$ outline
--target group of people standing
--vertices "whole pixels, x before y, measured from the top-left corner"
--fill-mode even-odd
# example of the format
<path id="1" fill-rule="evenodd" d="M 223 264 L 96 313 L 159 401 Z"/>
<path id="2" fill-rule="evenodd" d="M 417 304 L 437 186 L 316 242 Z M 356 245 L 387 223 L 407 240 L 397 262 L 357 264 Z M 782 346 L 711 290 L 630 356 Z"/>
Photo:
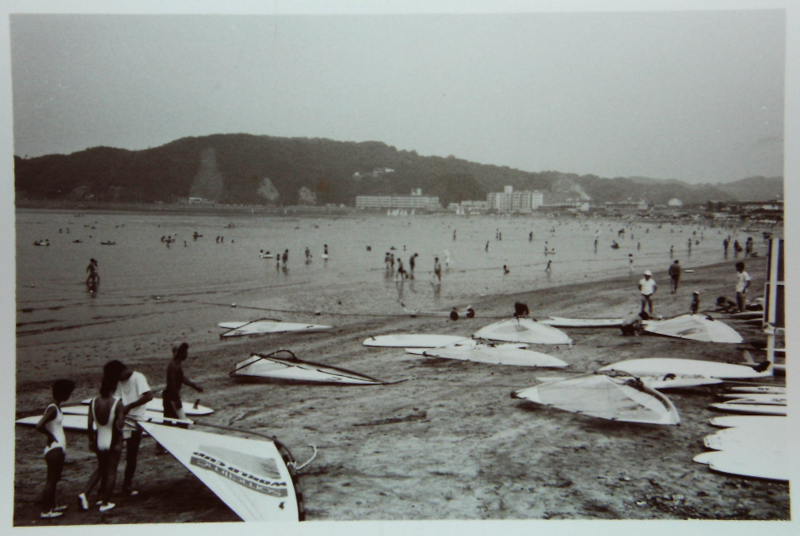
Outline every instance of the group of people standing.
<path id="1" fill-rule="evenodd" d="M 99 499 L 95 504 L 101 512 L 107 512 L 116 506 L 110 501 L 116 482 L 117 469 L 124 445 L 126 464 L 122 487 L 122 495 L 131 497 L 139 494 L 133 483 L 143 430 L 130 421 L 143 420 L 148 410 L 146 405 L 154 398 L 145 376 L 117 360 L 111 360 L 104 365 L 99 394 L 90 401 L 87 419 L 89 450 L 97 455 L 97 467 L 90 477 L 84 489 L 78 496 L 79 510 L 86 511 L 90 509 L 89 493 L 99 483 Z M 36 429 L 47 437 L 44 455 L 47 466 L 47 476 L 43 494 L 41 519 L 61 517 L 68 506 L 56 504 L 56 487 L 63 470 L 67 446 L 61 405 L 69 399 L 75 386 L 73 381 L 61 378 L 52 384 L 53 400 L 37 424 Z M 187 385 L 202 393 L 203 388 L 190 380 L 183 374 L 182 363 L 188 356 L 188 344 L 184 342 L 173 346 L 173 357 L 166 370 L 167 385 L 163 392 L 163 414 L 166 418 L 186 420 L 180 395 L 181 385 Z"/>

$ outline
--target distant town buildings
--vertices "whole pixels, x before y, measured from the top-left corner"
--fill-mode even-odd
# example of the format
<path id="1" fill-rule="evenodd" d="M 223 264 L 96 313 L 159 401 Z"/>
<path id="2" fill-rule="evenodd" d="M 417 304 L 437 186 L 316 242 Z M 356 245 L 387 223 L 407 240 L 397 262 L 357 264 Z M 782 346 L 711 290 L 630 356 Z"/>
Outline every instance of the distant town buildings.
<path id="1" fill-rule="evenodd" d="M 439 210 L 441 207 L 438 196 L 423 196 L 421 189 L 417 188 L 412 190 L 410 195 L 359 196 L 356 196 L 356 208 L 369 209 L 412 209 Z"/>
<path id="2" fill-rule="evenodd" d="M 487 195 L 487 204 L 489 209 L 502 213 L 529 213 L 536 210 L 544 204 L 544 197 L 542 192 L 538 191 L 531 191 L 523 190 L 515 192 L 512 186 L 506 186 L 503 192 L 492 192 Z"/>

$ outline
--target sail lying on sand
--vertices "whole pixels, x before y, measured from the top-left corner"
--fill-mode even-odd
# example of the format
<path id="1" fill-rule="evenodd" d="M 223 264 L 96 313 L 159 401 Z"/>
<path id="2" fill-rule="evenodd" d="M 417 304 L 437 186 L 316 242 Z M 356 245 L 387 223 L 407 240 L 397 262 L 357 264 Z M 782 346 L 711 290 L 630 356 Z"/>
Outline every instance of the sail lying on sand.
<path id="1" fill-rule="evenodd" d="M 233 377 L 256 377 L 289 380 L 364 385 L 378 385 L 386 383 L 377 379 L 344 369 L 300 360 L 290 350 L 279 350 L 270 354 L 264 355 L 254 353 L 247 359 L 237 364 L 234 370 L 229 374 Z M 275 354 L 284 353 L 288 356 L 282 359 Z"/>
<path id="2" fill-rule="evenodd" d="M 740 343 L 744 341 L 739 333 L 725 323 L 713 319 L 706 315 L 692 315 L 688 314 L 661 321 L 650 321 L 646 323 L 645 331 L 655 334 L 704 342 L 729 343 Z"/>
<path id="3" fill-rule="evenodd" d="M 528 318 L 514 318 L 494 323 L 484 327 L 474 334 L 474 338 L 498 341 L 537 344 L 571 344 L 572 340 L 566 333 L 548 325 L 540 323 Z"/>
<path id="4" fill-rule="evenodd" d="M 563 380 L 545 383 L 513 392 L 511 397 L 526 399 L 536 403 L 555 407 L 563 410 L 615 421 L 668 425 L 678 425 L 680 420 L 677 410 L 670 400 L 656 391 L 645 386 L 635 378 L 612 377 L 600 374 L 589 374 Z"/>
<path id="5" fill-rule="evenodd" d="M 422 355 L 427 357 L 453 359 L 492 364 L 538 367 L 548 367 L 559 368 L 568 367 L 567 363 L 560 359 L 546 354 L 529 350 L 516 343 L 502 344 L 485 344 L 472 340 L 468 340 L 437 348 L 427 349 L 406 349 L 407 353 Z"/>
<path id="6" fill-rule="evenodd" d="M 294 461 L 287 449 L 276 441 L 247 439 L 239 437 L 203 432 L 141 422 L 140 426 L 197 477 L 244 521 L 300 521 L 304 519 L 304 509 L 302 495 L 297 484 L 297 477 L 292 465 Z"/>

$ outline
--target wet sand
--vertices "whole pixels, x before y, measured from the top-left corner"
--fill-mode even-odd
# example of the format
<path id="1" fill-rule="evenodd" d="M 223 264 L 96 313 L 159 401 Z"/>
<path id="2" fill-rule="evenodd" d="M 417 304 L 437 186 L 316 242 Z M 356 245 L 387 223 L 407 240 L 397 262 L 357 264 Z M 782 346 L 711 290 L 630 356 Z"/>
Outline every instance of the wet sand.
<path id="1" fill-rule="evenodd" d="M 469 335 L 498 318 L 512 315 L 514 301 L 527 302 L 534 316 L 619 317 L 638 310 L 638 275 L 486 298 L 474 304 L 475 319 L 320 316 L 317 322 L 336 326 L 328 332 L 266 336 L 193 346 L 184 368 L 188 376 L 204 386 L 201 402 L 217 410 L 203 421 L 271 434 L 286 444 L 301 463 L 311 456 L 310 443 L 318 447 L 318 456 L 300 475 L 308 521 L 367 520 L 590 519 L 790 519 L 789 484 L 716 474 L 691 458 L 704 450 L 702 437 L 717 430 L 708 421 L 720 413 L 708 408 L 715 396 L 705 388 L 666 391 L 681 415 L 681 426 L 671 427 L 615 423 L 569 413 L 510 398 L 511 391 L 533 385 L 538 377 L 566 375 L 564 371 L 430 359 L 405 353 L 400 349 L 367 349 L 361 342 L 370 335 L 411 332 Z M 46 467 L 41 455 L 44 439 L 32 429 L 16 426 L 14 526 L 238 521 L 238 517 L 171 456 L 156 456 L 152 439 L 142 441 L 136 480 L 139 497 L 114 496 L 117 508 L 108 513 L 78 512 L 75 499 L 97 463 L 83 434 L 68 431 L 68 461 L 58 489 L 59 502 L 71 505 L 66 515 L 56 520 L 39 520 L 40 500 Z M 41 413 L 49 401 L 50 380 L 68 376 L 78 384 L 69 405 L 94 395 L 100 382 L 100 366 L 109 358 L 119 358 L 147 376 L 153 388 L 162 387 L 170 351 L 161 332 L 131 340 L 123 334 L 64 350 L 71 360 L 17 351 L 17 418 Z M 675 357 L 744 364 L 742 346 L 702 343 L 652 336 L 622 337 L 618 329 L 571 329 L 574 346 L 533 347 L 569 362 L 568 371 L 590 371 L 620 360 L 649 357 Z M 271 381 L 239 383 L 227 373 L 252 351 L 267 352 L 289 348 L 300 358 L 345 368 L 388 381 L 406 380 L 386 386 L 336 386 Z M 671 296 L 666 271 L 653 274 L 661 285 L 654 301 L 657 313 L 668 317 L 688 311 L 692 291 L 700 290 L 703 308 L 711 309 L 718 295 L 733 297 L 734 260 L 685 273 L 678 293 Z M 765 259 L 749 259 L 747 268 L 752 277 L 752 298 L 761 294 L 764 284 Z M 729 321 L 749 342 L 766 340 L 757 328 Z M 764 351 L 750 350 L 756 362 L 765 359 Z M 195 400 L 195 393 L 185 386 L 184 400 Z"/>

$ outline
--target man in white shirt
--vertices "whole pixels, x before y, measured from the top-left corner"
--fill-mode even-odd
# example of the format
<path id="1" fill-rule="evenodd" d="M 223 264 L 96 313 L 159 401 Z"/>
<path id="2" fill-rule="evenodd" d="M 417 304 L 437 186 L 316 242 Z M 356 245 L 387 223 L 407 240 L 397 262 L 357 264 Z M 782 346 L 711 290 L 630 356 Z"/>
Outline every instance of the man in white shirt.
<path id="1" fill-rule="evenodd" d="M 649 269 L 644 272 L 644 278 L 639 281 L 639 286 L 642 296 L 641 312 L 645 312 L 645 306 L 647 306 L 649 310 L 649 314 L 652 318 L 653 312 L 652 296 L 657 291 L 657 285 L 655 281 L 652 277 L 652 273 Z"/>
<path id="2" fill-rule="evenodd" d="M 744 311 L 746 304 L 745 295 L 750 284 L 751 278 L 745 270 L 745 264 L 742 262 L 737 262 L 735 266 L 737 271 L 736 298 L 737 305 L 739 312 Z"/>
<path id="3" fill-rule="evenodd" d="M 122 401 L 124 415 L 137 420 L 146 416 L 146 404 L 154 398 L 146 378 L 143 374 L 135 371 L 123 365 L 120 372 L 118 385 L 114 396 Z M 138 495 L 138 491 L 132 488 L 132 481 L 136 468 L 139 447 L 143 433 L 141 429 L 131 430 L 127 428 L 122 431 L 126 449 L 126 464 L 122 488 L 125 495 L 132 496 Z"/>

